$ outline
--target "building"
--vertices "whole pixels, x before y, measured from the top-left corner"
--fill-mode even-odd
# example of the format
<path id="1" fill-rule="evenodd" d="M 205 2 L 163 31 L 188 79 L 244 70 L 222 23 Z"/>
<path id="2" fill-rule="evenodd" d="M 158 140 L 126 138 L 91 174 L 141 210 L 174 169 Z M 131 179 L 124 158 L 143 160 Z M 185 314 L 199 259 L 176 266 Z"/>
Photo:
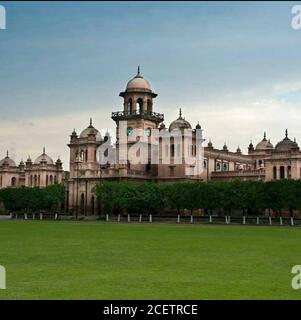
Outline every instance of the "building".
<path id="1" fill-rule="evenodd" d="M 285 178 L 300 179 L 301 169 L 301 153 L 296 142 L 289 139 L 287 129 L 284 138 L 274 147 L 264 132 L 263 139 L 254 147 L 251 141 L 248 150 L 248 154 L 242 154 L 239 146 L 235 152 L 229 151 L 226 144 L 220 149 L 215 148 L 210 140 L 205 146 L 201 164 L 196 162 L 193 166 L 183 163 L 178 164 L 175 159 L 183 157 L 183 150 L 177 151 L 175 140 L 171 135 L 168 150 L 164 150 L 162 138 L 157 146 L 159 162 L 154 164 L 150 157 L 153 142 L 151 138 L 152 132 L 156 130 L 169 133 L 178 130 L 183 133 L 191 130 L 192 138 L 191 143 L 188 147 L 192 155 L 196 156 L 197 134 L 197 129 L 202 130 L 198 122 L 194 129 L 184 117 L 180 108 L 179 116 L 167 128 L 164 123 L 164 115 L 156 112 L 154 106 L 154 99 L 158 96 L 152 90 L 149 82 L 142 77 L 139 66 L 135 77 L 128 82 L 125 90 L 118 95 L 123 99 L 123 111 L 113 111 L 111 117 L 116 124 L 116 142 L 113 146 L 108 131 L 103 138 L 100 133 L 93 125 L 91 119 L 89 126 L 78 135 L 74 130 L 70 137 L 70 176 L 67 182 L 68 208 L 73 212 L 84 214 L 97 214 L 99 210 L 95 192 L 95 186 L 102 181 L 130 181 L 136 183 L 150 181 L 157 183 L 169 183 L 183 181 L 199 181 L 241 179 L 245 180 L 249 179 L 266 181 L 274 179 L 281 179 Z M 148 152 L 146 161 L 142 163 L 134 163 L 128 159 L 122 163 L 119 158 L 122 150 L 126 150 L 127 154 L 131 152 L 133 145 L 137 144 L 137 137 L 132 133 L 136 130 L 144 132 L 147 138 L 135 150 L 137 156 L 144 147 Z M 107 146 L 106 152 L 114 151 L 117 161 L 99 164 L 98 153 L 98 148 L 105 145 Z M 127 141 L 121 141 L 121 124 L 126 121 Z M 196 166 L 202 166 L 202 171 L 198 174 L 189 174 L 189 170 L 194 170 Z M 169 154 L 169 163 L 163 163 L 162 159 L 165 151 Z"/>
<path id="2" fill-rule="evenodd" d="M 49 185 L 57 184 L 62 183 L 64 175 L 63 169 L 61 160 L 58 158 L 56 162 L 53 161 L 52 158 L 45 153 L 45 147 L 42 154 L 33 162 L 29 156 L 25 164 L 22 160 L 17 167 L 14 160 L 10 158 L 8 152 L 7 153 L 5 158 L 0 161 L 0 188 L 13 187 L 13 188 L 18 187 L 24 186 L 29 187 L 45 187 Z"/>
<path id="3" fill-rule="evenodd" d="M 239 146 L 235 152 L 229 151 L 226 142 L 222 149 L 215 148 L 211 140 L 205 145 L 201 134 L 202 130 L 199 122 L 193 127 L 184 117 L 180 108 L 178 117 L 167 127 L 164 123 L 164 115 L 156 112 L 154 106 L 154 99 L 158 96 L 152 90 L 149 82 L 142 77 L 139 66 L 136 76 L 129 80 L 124 91 L 119 94 L 123 101 L 123 111 L 113 111 L 111 117 L 116 124 L 116 142 L 112 144 L 112 138 L 107 131 L 103 137 L 99 130 L 94 127 L 91 118 L 89 125 L 79 135 L 73 129 L 68 146 L 70 153 L 70 172 L 65 176 L 60 159 L 55 162 L 46 153 L 44 148 L 43 152 L 33 163 L 29 157 L 25 164 L 22 160 L 18 166 L 8 155 L 0 161 L 0 188 L 25 186 L 32 187 L 37 186 L 41 187 L 64 182 L 66 186 L 66 209 L 74 213 L 94 215 L 100 212 L 95 192 L 95 186 L 102 181 L 129 181 L 135 183 L 149 181 L 157 183 L 168 183 L 190 181 L 226 180 L 237 179 L 246 180 L 301 179 L 301 153 L 296 140 L 289 139 L 287 129 L 283 139 L 274 147 L 264 132 L 263 138 L 255 147 L 251 141 L 248 148 L 248 154 L 242 154 Z M 195 163 L 188 163 L 183 160 L 187 154 L 195 159 Z M 161 135 L 159 139 L 154 139 L 157 133 Z M 136 136 L 138 131 L 143 139 Z M 135 162 L 135 158 L 144 160 Z M 165 136 L 169 140 L 166 145 Z M 155 154 L 156 161 L 151 157 Z M 180 139 L 175 133 L 180 133 Z"/>

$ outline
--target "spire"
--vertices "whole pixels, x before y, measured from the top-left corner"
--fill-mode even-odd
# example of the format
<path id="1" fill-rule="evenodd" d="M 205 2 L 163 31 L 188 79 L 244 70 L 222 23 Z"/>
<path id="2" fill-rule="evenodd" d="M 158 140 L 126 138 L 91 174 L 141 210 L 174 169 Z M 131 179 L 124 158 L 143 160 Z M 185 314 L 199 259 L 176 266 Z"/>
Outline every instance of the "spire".
<path id="1" fill-rule="evenodd" d="M 182 117 L 182 109 L 180 107 L 179 112 L 179 119 L 183 118 Z"/>
<path id="2" fill-rule="evenodd" d="M 288 130 L 286 128 L 285 132 L 285 136 L 287 139 L 288 135 Z"/>
<path id="3" fill-rule="evenodd" d="M 7 159 L 9 157 L 9 153 L 7 149 L 6 155 Z"/>
<path id="4" fill-rule="evenodd" d="M 264 139 L 262 140 L 266 140 L 266 132 L 264 130 Z"/>
<path id="5" fill-rule="evenodd" d="M 43 155 L 45 155 L 45 147 L 43 147 Z"/>
<path id="6" fill-rule="evenodd" d="M 92 117 L 90 117 L 90 128 L 92 125 Z"/>
<path id="7" fill-rule="evenodd" d="M 138 65 L 137 72 L 137 76 L 140 76 L 140 65 Z"/>

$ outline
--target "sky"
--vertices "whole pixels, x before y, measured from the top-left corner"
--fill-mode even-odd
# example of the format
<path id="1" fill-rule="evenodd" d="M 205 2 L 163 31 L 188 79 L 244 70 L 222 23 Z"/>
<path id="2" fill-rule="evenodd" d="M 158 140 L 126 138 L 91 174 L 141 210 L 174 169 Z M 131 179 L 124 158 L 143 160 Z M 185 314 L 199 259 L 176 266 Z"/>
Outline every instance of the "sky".
<path id="1" fill-rule="evenodd" d="M 60 155 L 66 171 L 69 167 L 69 136 L 75 127 L 78 134 L 89 125 L 89 118 L 93 117 L 93 125 L 103 133 L 108 130 L 115 132 L 115 124 L 111 118 L 111 112 L 122 110 L 122 100 L 118 94 L 125 89 L 127 81 L 136 75 L 137 66 L 141 65 L 141 73 L 151 84 L 152 88 L 158 95 L 154 102 L 154 111 L 164 113 L 166 125 L 178 117 L 178 109 L 182 108 L 183 114 L 193 127 L 200 121 L 206 140 L 211 139 L 215 148 L 222 148 L 224 141 L 232 152 L 239 146 L 245 153 L 251 140 L 255 145 L 262 139 L 264 130 L 274 145 L 284 137 L 284 130 L 288 129 L 289 137 L 301 143 L 301 30 L 291 28 L 292 6 L 301 2 L 86 2 L 0 2 L 6 9 L 6 30 L 0 30 L 0 158 L 4 157 L 7 149 L 15 161 L 26 160 L 29 154 L 33 160 L 42 153 L 44 145 L 48 154 L 56 160 Z"/>

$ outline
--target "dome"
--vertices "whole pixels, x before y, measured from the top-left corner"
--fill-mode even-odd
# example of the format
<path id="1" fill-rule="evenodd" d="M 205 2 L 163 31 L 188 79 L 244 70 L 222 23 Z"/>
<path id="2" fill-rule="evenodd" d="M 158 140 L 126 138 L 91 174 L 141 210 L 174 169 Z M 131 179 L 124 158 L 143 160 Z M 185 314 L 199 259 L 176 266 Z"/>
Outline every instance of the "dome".
<path id="1" fill-rule="evenodd" d="M 43 153 L 37 158 L 36 159 L 34 162 L 34 164 L 39 164 L 43 162 L 44 163 L 52 165 L 53 163 L 53 162 L 52 158 L 48 156 L 45 152 L 45 147 L 43 150 Z"/>
<path id="2" fill-rule="evenodd" d="M 101 138 L 100 132 L 95 128 L 94 127 L 92 124 L 92 117 L 90 120 L 90 124 L 87 128 L 82 131 L 79 137 L 82 138 L 88 138 L 89 134 L 93 134 L 96 135 L 96 140 L 100 140 Z"/>
<path id="3" fill-rule="evenodd" d="M 169 127 L 169 131 L 171 131 L 177 129 L 183 130 L 186 129 L 192 129 L 190 123 L 183 118 L 182 117 L 182 112 L 180 107 L 179 117 L 171 123 Z"/>
<path id="4" fill-rule="evenodd" d="M 0 166 L 5 165 L 7 165 L 11 167 L 16 167 L 16 164 L 14 160 L 9 157 L 8 152 L 7 150 L 7 154 L 5 158 L 0 161 Z"/>
<path id="5" fill-rule="evenodd" d="M 288 132 L 286 128 L 285 137 L 282 141 L 281 141 L 276 144 L 275 149 L 276 152 L 283 152 L 298 151 L 299 149 L 299 147 L 295 140 L 294 142 L 288 138 Z"/>
<path id="6" fill-rule="evenodd" d="M 266 150 L 270 150 L 274 148 L 272 144 L 269 139 L 268 141 L 266 138 L 266 134 L 264 131 L 264 136 L 262 140 L 263 141 L 261 141 L 257 144 L 255 150 L 256 148 L 256 151 Z"/>
<path id="7" fill-rule="evenodd" d="M 138 68 L 137 75 L 127 83 L 126 90 L 133 90 L 137 89 L 140 90 L 144 90 L 151 91 L 151 87 L 149 82 L 141 76 L 140 72 L 140 68 L 138 65 Z"/>

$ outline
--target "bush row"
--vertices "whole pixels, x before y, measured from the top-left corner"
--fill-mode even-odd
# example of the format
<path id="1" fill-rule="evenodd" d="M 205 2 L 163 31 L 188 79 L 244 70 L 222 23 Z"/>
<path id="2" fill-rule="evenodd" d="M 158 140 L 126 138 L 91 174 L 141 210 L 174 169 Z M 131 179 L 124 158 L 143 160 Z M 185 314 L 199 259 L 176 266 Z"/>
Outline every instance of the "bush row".
<path id="1" fill-rule="evenodd" d="M 163 184 L 147 183 L 140 184 L 107 182 L 100 184 L 96 187 L 96 194 L 104 210 L 108 213 L 126 212 L 133 213 L 151 213 L 159 211 L 161 209 L 176 209 L 179 214 L 182 209 L 188 209 L 191 213 L 197 209 L 203 209 L 208 213 L 218 210 L 227 215 L 238 210 L 243 216 L 250 212 L 258 214 L 268 211 L 270 215 L 272 210 L 279 213 L 280 216 L 284 210 L 289 211 L 292 216 L 294 210 L 301 209 L 301 180 L 277 180 L 268 182 L 256 181 L 249 181 L 233 180 L 235 181 L 215 182 L 208 182 Z"/>

